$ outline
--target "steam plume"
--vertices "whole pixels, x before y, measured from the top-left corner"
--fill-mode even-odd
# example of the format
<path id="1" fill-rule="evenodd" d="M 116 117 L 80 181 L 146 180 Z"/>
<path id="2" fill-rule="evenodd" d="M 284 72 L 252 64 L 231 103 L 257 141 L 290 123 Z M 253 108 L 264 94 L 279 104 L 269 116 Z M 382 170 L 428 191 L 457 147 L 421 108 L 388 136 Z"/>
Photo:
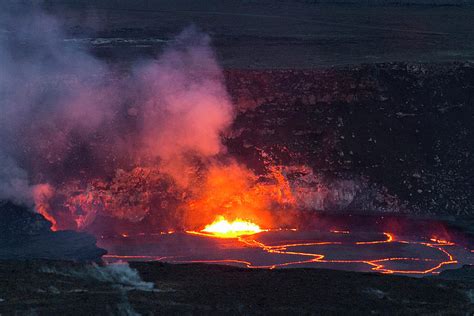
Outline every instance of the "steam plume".
<path id="1" fill-rule="evenodd" d="M 104 173 L 118 168 L 119 162 L 126 161 L 130 164 L 159 164 L 161 172 L 170 175 L 178 185 L 185 186 L 188 182 L 184 174 L 194 160 L 204 161 L 224 151 L 219 136 L 232 122 L 233 110 L 223 84 L 221 72 L 209 44 L 209 38 L 194 28 L 189 28 L 179 34 L 156 60 L 139 60 L 128 78 L 119 77 L 108 65 L 89 54 L 86 48 L 65 43 L 66 34 L 57 20 L 37 8 L 16 10 L 7 3 L 0 7 L 2 20 L 0 36 L 0 113 L 0 199 L 13 199 L 27 204 L 39 196 L 41 208 L 45 208 L 56 187 L 68 180 L 80 181 L 89 174 Z"/>
<path id="2" fill-rule="evenodd" d="M 184 179 L 183 175 L 189 156 L 210 157 L 220 153 L 223 149 L 220 138 L 220 132 L 229 126 L 232 120 L 232 106 L 222 81 L 223 77 L 214 55 L 209 45 L 209 37 L 192 27 L 183 31 L 165 51 L 159 59 L 151 62 L 137 70 L 137 75 L 144 91 L 143 98 L 138 105 L 143 116 L 143 123 L 141 135 L 145 152 L 155 157 L 160 157 L 163 161 L 163 169 L 174 177 L 176 181 L 180 182 Z"/>

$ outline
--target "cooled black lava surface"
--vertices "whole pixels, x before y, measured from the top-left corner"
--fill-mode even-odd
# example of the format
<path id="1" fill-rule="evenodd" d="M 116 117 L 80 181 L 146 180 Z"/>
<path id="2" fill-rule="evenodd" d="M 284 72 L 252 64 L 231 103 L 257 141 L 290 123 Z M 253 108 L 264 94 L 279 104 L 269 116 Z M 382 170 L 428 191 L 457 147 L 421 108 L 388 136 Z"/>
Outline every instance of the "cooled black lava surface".
<path id="1" fill-rule="evenodd" d="M 132 266 L 138 269 L 144 280 L 156 282 L 158 286 L 174 288 L 176 292 L 163 293 L 163 302 L 169 299 L 182 304 L 182 308 L 192 308 L 196 311 L 225 311 L 244 314 L 275 313 L 286 314 L 290 313 L 357 314 L 419 314 L 436 312 L 443 313 L 456 313 L 472 310 L 473 306 L 466 298 L 465 293 L 473 286 L 466 283 L 443 283 L 437 280 L 415 279 L 392 276 L 313 269 L 293 269 L 288 271 L 276 270 L 248 270 L 230 267 L 198 265 L 171 265 L 152 263 L 133 263 Z"/>
<path id="2" fill-rule="evenodd" d="M 158 261 L 172 263 L 211 263 L 253 268 L 323 268 L 349 271 L 390 273 L 420 277 L 438 273 L 443 270 L 459 268 L 467 264 L 474 264 L 474 255 L 463 245 L 452 245 L 441 244 L 422 235 L 410 235 L 385 234 L 374 231 L 357 231 L 291 230 L 273 230 L 236 238 L 214 238 L 210 235 L 191 233 L 178 233 L 147 235 L 141 235 L 100 239 L 99 244 L 110 252 L 103 258 L 108 262 L 114 262 L 118 260 L 145 261 Z"/>

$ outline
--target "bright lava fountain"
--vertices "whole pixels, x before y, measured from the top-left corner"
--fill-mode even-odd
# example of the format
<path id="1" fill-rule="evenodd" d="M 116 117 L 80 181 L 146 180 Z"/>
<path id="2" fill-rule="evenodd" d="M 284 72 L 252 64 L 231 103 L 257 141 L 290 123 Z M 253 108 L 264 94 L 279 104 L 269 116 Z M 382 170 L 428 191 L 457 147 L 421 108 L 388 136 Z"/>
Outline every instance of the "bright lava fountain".
<path id="1" fill-rule="evenodd" d="M 206 226 L 201 232 L 209 234 L 216 237 L 227 238 L 234 238 L 245 235 L 250 235 L 258 233 L 263 231 L 258 225 L 248 221 L 237 218 L 237 219 L 231 222 L 227 221 L 223 216 L 219 216 L 213 223 Z"/>

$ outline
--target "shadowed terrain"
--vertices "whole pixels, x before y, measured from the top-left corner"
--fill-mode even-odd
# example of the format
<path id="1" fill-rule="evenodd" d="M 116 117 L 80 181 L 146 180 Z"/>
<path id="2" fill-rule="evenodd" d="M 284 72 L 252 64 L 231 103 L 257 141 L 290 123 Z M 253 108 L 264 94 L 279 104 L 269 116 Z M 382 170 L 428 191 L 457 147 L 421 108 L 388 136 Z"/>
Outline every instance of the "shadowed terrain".
<path id="1" fill-rule="evenodd" d="M 304 313 L 331 314 L 418 315 L 439 314 L 462 315 L 474 311 L 472 300 L 473 283 L 467 280 L 455 282 L 441 279 L 417 279 L 393 276 L 313 269 L 269 270 L 251 270 L 232 267 L 194 264 L 176 265 L 157 263 L 132 263 L 131 267 L 137 269 L 144 280 L 155 284 L 155 291 L 126 286 L 116 281 L 98 281 L 91 272 L 97 269 L 64 262 L 26 262 L 4 261 L 0 263 L 0 312 L 46 315 L 65 313 L 72 315 L 111 313 L 115 314 L 137 312 L 144 315 L 162 313 L 175 314 L 190 313 L 273 314 Z M 472 269 L 465 269 L 462 274 L 472 276 Z M 78 271 L 83 273 L 78 278 Z"/>
<path id="2" fill-rule="evenodd" d="M 100 57 L 111 60 L 126 61 L 142 56 L 156 56 L 166 43 L 185 27 L 193 24 L 210 34 L 221 63 L 226 68 L 277 69 L 324 67 L 338 65 L 403 61 L 420 62 L 439 62 L 474 59 L 474 7 L 472 1 L 465 1 L 463 6 L 400 6 L 395 3 L 380 6 L 370 2 L 356 1 L 352 4 L 344 5 L 306 1 L 280 1 L 276 0 L 262 1 L 205 0 L 193 1 L 104 1 L 50 1 L 52 12 L 58 12 L 68 27 L 69 36 L 65 43 L 72 44 L 76 43 L 87 44 Z"/>

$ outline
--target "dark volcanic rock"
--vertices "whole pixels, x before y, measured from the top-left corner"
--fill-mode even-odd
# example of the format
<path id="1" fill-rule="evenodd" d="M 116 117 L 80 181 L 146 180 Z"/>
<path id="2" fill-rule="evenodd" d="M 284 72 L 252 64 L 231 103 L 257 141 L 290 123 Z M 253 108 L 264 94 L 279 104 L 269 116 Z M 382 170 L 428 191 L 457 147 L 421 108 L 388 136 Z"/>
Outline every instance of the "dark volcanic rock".
<path id="1" fill-rule="evenodd" d="M 240 110 L 227 144 L 231 152 L 256 169 L 264 167 L 259 152 L 263 151 L 272 157 L 275 162 L 283 164 L 306 164 L 327 179 L 327 183 L 347 179 L 357 179 L 368 184 L 362 191 L 366 192 L 378 187 L 375 191 L 381 192 L 362 198 L 363 203 L 349 204 L 346 209 L 366 208 L 362 211 L 379 211 L 370 200 L 376 201 L 378 195 L 383 200 L 397 198 L 401 209 L 421 214 L 456 215 L 474 215 L 474 163 L 472 152 L 474 145 L 474 65 L 470 63 L 434 64 L 386 63 L 320 70 L 227 71 L 226 76 L 229 89 Z M 388 211 L 398 208 L 387 206 Z"/>
<path id="2" fill-rule="evenodd" d="M 10 202 L 0 202 L 0 230 L 2 233 L 0 236 L 0 260 L 11 259 L 34 259 L 38 258 L 43 259 L 68 260 L 81 261 L 98 261 L 107 251 L 97 247 L 95 238 L 88 234 L 71 231 L 61 231 L 55 232 L 51 231 L 51 224 L 41 215 L 33 212 L 25 207 L 16 205 Z"/>
<path id="3" fill-rule="evenodd" d="M 470 265 L 466 265 L 461 268 L 457 269 L 450 269 L 442 271 L 437 277 L 437 278 L 441 279 L 454 280 L 467 281 L 474 282 L 474 266 Z"/>
<path id="4" fill-rule="evenodd" d="M 3 240 L 20 238 L 20 236 L 24 238 L 31 236 L 47 233 L 51 231 L 52 224 L 46 220 L 42 215 L 33 212 L 22 206 L 20 206 L 8 201 L 0 201 L 0 231 L 2 232 L 1 239 Z"/>

